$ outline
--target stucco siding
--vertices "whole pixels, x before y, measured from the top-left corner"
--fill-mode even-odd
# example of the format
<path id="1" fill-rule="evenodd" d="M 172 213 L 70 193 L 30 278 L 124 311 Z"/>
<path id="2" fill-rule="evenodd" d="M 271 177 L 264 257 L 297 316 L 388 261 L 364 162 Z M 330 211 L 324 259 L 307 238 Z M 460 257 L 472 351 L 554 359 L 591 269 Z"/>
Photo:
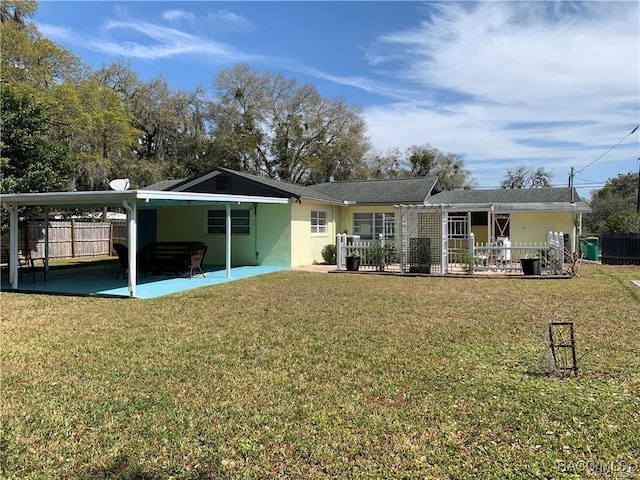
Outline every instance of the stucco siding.
<path id="1" fill-rule="evenodd" d="M 517 243 L 546 243 L 546 236 L 549 231 L 560 232 L 572 235 L 574 227 L 573 218 L 571 213 L 512 213 L 510 221 L 510 227 L 511 241 Z"/>
<path id="2" fill-rule="evenodd" d="M 253 204 L 233 204 L 232 210 L 249 210 L 250 231 L 248 235 L 240 234 L 233 234 L 231 244 L 231 266 L 248 265 L 267 265 L 290 266 L 290 217 L 288 204 L 282 205 L 259 204 L 255 210 Z M 226 261 L 226 236 L 222 234 L 207 234 L 207 218 L 208 210 L 218 209 L 225 210 L 226 206 L 205 206 L 189 207 L 181 206 L 158 208 L 158 241 L 177 241 L 186 240 L 203 241 L 208 247 L 205 263 L 215 265 L 224 265 Z"/>
<path id="3" fill-rule="evenodd" d="M 353 216 L 349 207 L 341 206 L 336 206 L 334 207 L 336 214 L 336 233 L 346 233 L 353 234 Z"/>
<path id="4" fill-rule="evenodd" d="M 169 206 L 157 209 L 157 219 L 158 241 L 201 241 L 208 244 L 205 234 L 206 230 L 206 208 L 199 206 Z M 207 246 L 211 249 L 211 245 Z"/>
<path id="5" fill-rule="evenodd" d="M 328 244 L 335 244 L 336 226 L 336 211 L 338 207 L 328 204 L 304 200 L 300 203 L 293 203 L 292 208 L 291 231 L 293 240 L 291 258 L 292 256 L 292 266 L 300 266 L 323 262 L 321 252 L 323 247 Z M 321 211 L 326 212 L 327 226 L 325 233 L 311 233 L 311 211 Z"/>
<path id="6" fill-rule="evenodd" d="M 291 204 L 279 205 L 259 204 L 257 208 L 257 239 L 258 251 L 257 263 L 263 265 L 292 266 L 291 249 L 292 242 L 291 215 Z"/>

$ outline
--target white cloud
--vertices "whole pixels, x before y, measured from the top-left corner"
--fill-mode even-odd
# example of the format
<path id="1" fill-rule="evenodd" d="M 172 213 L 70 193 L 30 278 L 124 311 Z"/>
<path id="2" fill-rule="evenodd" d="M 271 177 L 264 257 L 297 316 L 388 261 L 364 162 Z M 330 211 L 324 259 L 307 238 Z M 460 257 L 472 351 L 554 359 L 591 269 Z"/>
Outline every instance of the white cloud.
<path id="1" fill-rule="evenodd" d="M 236 13 L 225 10 L 219 10 L 214 12 L 209 15 L 210 20 L 217 24 L 222 23 L 229 26 L 238 26 L 243 27 L 250 26 L 250 22 L 244 17 Z"/>
<path id="2" fill-rule="evenodd" d="M 496 186 L 508 165 L 525 163 L 557 170 L 556 181 L 564 181 L 559 173 L 585 164 L 632 129 L 637 124 L 640 95 L 640 39 L 637 2 L 526 3 L 516 2 L 481 2 L 472 4 L 447 3 L 440 5 L 431 18 L 413 29 L 384 35 L 369 55 L 375 59 L 372 68 L 397 62 L 411 67 L 396 73 L 397 79 L 419 86 L 426 92 L 439 92 L 438 97 L 425 95 L 412 101 L 368 108 L 365 113 L 372 139 L 379 148 L 429 143 L 440 149 L 465 154 L 466 162 L 478 177 Z M 497 176 L 486 171 L 488 160 L 499 165 Z M 610 155 L 601 162 L 615 162 L 620 155 Z M 431 102 L 428 108 L 423 105 L 426 98 Z"/>
<path id="3" fill-rule="evenodd" d="M 162 13 L 162 18 L 167 21 L 188 20 L 195 20 L 195 16 L 190 12 L 183 10 L 167 10 Z"/>

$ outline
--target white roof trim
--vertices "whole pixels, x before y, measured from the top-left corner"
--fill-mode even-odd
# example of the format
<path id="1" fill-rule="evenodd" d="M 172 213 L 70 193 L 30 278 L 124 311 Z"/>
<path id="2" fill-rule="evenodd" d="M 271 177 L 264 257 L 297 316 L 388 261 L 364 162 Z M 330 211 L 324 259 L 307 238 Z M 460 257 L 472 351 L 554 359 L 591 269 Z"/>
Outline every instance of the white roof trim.
<path id="1" fill-rule="evenodd" d="M 258 203 L 281 204 L 290 203 L 288 198 L 267 197 L 243 195 L 217 194 L 165 191 L 141 190 L 130 190 L 126 191 L 99 191 L 28 193 L 10 194 L 3 195 L 0 199 L 4 208 L 11 206 L 67 206 L 92 205 L 120 205 L 123 201 L 134 202 L 144 202 L 157 201 L 176 202 L 239 203 Z"/>
<path id="2" fill-rule="evenodd" d="M 487 203 L 443 204 L 428 203 L 424 205 L 415 205 L 414 207 L 430 209 L 439 209 L 447 211 L 490 211 L 496 213 L 523 212 L 535 213 L 538 212 L 559 212 L 582 213 L 590 213 L 592 209 L 582 202 L 571 203 L 563 202 L 549 202 L 545 203 L 542 202 L 538 203 Z M 414 205 L 396 205 L 395 208 L 400 208 Z"/>

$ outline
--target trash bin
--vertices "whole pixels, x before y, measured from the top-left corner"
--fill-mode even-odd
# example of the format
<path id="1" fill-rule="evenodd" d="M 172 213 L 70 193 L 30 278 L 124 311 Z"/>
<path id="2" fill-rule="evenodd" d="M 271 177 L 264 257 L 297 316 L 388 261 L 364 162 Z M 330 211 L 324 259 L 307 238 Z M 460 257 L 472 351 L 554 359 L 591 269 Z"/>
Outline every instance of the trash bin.
<path id="1" fill-rule="evenodd" d="M 594 261 L 598 261 L 599 257 L 599 237 L 585 237 L 580 239 L 580 251 L 583 257 L 583 258 Z"/>

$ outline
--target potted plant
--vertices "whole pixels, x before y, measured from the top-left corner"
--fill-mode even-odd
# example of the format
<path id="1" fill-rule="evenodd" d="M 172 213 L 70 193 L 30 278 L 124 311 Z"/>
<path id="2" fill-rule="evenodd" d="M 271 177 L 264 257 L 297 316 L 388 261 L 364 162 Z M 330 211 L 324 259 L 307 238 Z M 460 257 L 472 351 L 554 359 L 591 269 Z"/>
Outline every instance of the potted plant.
<path id="1" fill-rule="evenodd" d="M 347 271 L 357 271 L 359 270 L 360 262 L 360 256 L 358 252 L 356 251 L 352 251 L 345 257 L 346 263 L 346 267 Z"/>
<path id="2" fill-rule="evenodd" d="M 430 274 L 431 272 L 430 264 L 426 264 L 419 263 L 415 264 L 411 264 L 409 267 L 409 272 L 412 273 L 423 273 Z"/>
<path id="3" fill-rule="evenodd" d="M 369 249 L 366 256 L 367 260 L 367 264 L 375 265 L 378 271 L 384 271 L 388 263 L 389 263 L 395 260 L 395 247 L 393 244 L 389 244 L 385 245 L 378 244 Z"/>

